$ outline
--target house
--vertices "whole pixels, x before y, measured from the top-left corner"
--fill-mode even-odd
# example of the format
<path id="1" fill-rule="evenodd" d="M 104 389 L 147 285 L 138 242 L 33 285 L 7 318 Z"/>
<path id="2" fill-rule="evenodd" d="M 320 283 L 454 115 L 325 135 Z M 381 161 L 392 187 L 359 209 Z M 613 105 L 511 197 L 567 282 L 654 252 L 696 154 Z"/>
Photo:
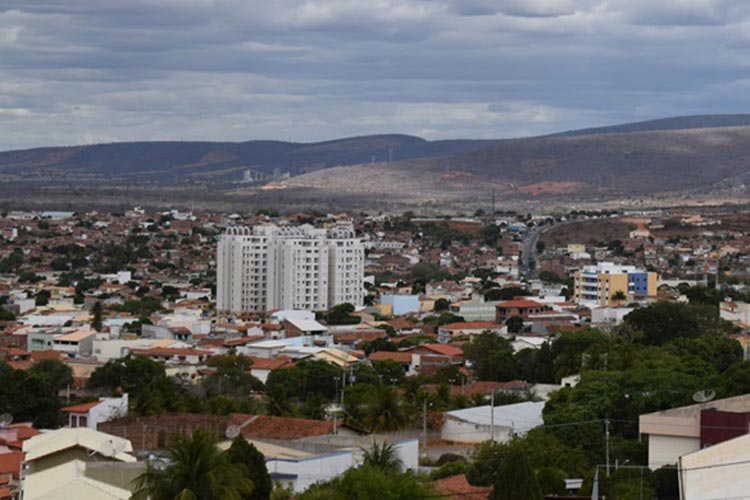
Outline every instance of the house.
<path id="1" fill-rule="evenodd" d="M 514 337 L 516 338 L 510 343 L 515 353 L 525 349 L 537 349 L 541 348 L 543 344 L 547 343 L 549 340 L 548 338 L 539 336 L 518 336 Z"/>
<path id="2" fill-rule="evenodd" d="M 127 500 L 133 495 L 134 479 L 143 472 L 144 468 L 131 453 L 133 449 L 130 441 L 84 427 L 65 428 L 40 434 L 29 439 L 22 444 L 25 455 L 24 472 L 21 482 L 23 500 L 82 499 L 118 499 Z"/>
<path id="3" fill-rule="evenodd" d="M 653 469 L 676 464 L 681 456 L 747 433 L 750 425 L 750 394 L 721 399 L 647 414 L 639 416 L 639 432 L 648 436 L 648 466 Z"/>
<path id="4" fill-rule="evenodd" d="M 678 466 L 680 498 L 684 500 L 704 500 L 740 498 L 747 498 L 750 490 L 750 435 L 746 434 L 718 444 L 682 455 L 679 459 Z"/>
<path id="5" fill-rule="evenodd" d="M 327 327 L 314 320 L 290 318 L 285 320 L 281 323 L 284 328 L 286 333 L 285 337 L 297 337 L 302 336 L 321 335 L 327 332 Z"/>
<path id="6" fill-rule="evenodd" d="M 495 321 L 500 324 L 504 324 L 510 317 L 518 316 L 525 320 L 529 319 L 530 315 L 540 314 L 549 311 L 551 307 L 536 301 L 528 299 L 515 299 L 508 301 L 502 302 L 496 306 L 496 314 Z"/>
<path id="7" fill-rule="evenodd" d="M 60 410 L 68 414 L 68 427 L 72 428 L 81 427 L 86 427 L 96 430 L 99 423 L 127 416 L 128 410 L 128 394 L 124 394 L 120 397 L 105 397 L 101 398 L 97 401 L 70 406 L 63 408 Z"/>
<path id="8" fill-rule="evenodd" d="M 252 363 L 250 371 L 251 375 L 252 375 L 265 384 L 271 372 L 275 370 L 293 366 L 293 361 L 288 356 L 281 356 L 272 359 L 257 357 L 251 357 Z"/>
<path id="9" fill-rule="evenodd" d="M 498 335 L 503 335 L 507 333 L 507 327 L 501 324 L 485 321 L 474 321 L 470 322 L 459 322 L 447 324 L 438 327 L 438 339 L 440 343 L 445 343 L 454 338 L 458 337 L 473 336 L 488 332 L 494 333 Z"/>
<path id="10" fill-rule="evenodd" d="M 545 402 L 525 402 L 495 407 L 489 405 L 444 412 L 445 419 L 441 432 L 441 440 L 464 443 L 479 443 L 489 440 L 501 442 L 505 442 L 517 435 L 522 435 L 534 428 L 543 424 L 542 413 Z"/>
<path id="11" fill-rule="evenodd" d="M 157 348 L 139 349 L 133 349 L 132 353 L 137 356 L 141 356 L 148 357 L 155 361 L 165 364 L 178 364 L 199 365 L 204 363 L 212 354 L 210 351 L 190 348 L 155 347 Z"/>
<path id="12" fill-rule="evenodd" d="M 65 353 L 69 356 L 90 356 L 93 351 L 93 343 L 96 336 L 96 331 L 92 330 L 80 330 L 69 334 L 54 336 L 52 349 Z"/>

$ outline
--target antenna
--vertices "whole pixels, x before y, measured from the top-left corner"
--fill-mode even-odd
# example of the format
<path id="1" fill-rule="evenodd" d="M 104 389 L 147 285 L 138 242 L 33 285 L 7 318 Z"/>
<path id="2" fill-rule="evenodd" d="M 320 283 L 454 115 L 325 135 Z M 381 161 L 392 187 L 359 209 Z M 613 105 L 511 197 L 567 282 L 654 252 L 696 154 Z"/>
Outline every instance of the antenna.
<path id="1" fill-rule="evenodd" d="M 240 427 L 234 424 L 230 424 L 227 428 L 225 432 L 226 437 L 229 439 L 233 439 L 240 435 Z"/>
<path id="2" fill-rule="evenodd" d="M 3 429 L 10 425 L 13 421 L 13 417 L 12 415 L 8 413 L 3 413 L 5 414 L 0 415 L 0 429 Z"/>
<path id="3" fill-rule="evenodd" d="M 692 399 L 696 402 L 701 403 L 705 403 L 711 401 L 716 395 L 715 390 L 709 389 L 707 390 L 702 390 L 698 391 L 693 394 Z"/>

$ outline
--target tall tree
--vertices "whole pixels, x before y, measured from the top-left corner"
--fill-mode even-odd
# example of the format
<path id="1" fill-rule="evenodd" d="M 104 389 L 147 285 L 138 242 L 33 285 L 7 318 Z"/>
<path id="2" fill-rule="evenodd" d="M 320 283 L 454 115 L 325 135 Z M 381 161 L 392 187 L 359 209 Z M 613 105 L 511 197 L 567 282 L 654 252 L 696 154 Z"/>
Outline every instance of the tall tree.
<path id="1" fill-rule="evenodd" d="M 92 309 L 92 314 L 91 327 L 97 332 L 102 330 L 103 326 L 103 310 L 101 302 L 97 301 L 94 305 Z"/>
<path id="2" fill-rule="evenodd" d="M 543 496 L 540 485 L 525 452 L 521 449 L 517 447 L 513 447 L 509 451 L 508 455 L 501 465 L 488 500 L 542 500 Z"/>
<path id="3" fill-rule="evenodd" d="M 239 436 L 233 440 L 229 449 L 225 452 L 229 461 L 234 464 L 244 468 L 244 473 L 252 482 L 254 486 L 252 493 L 244 495 L 242 499 L 249 500 L 268 500 L 273 488 L 271 479 L 267 469 L 264 457 L 253 444 L 248 442 L 244 437 Z"/>
<path id="4" fill-rule="evenodd" d="M 198 429 L 191 435 L 181 435 L 175 438 L 167 451 L 166 464 L 150 462 L 146 470 L 137 480 L 138 493 L 147 495 L 155 500 L 242 500 L 249 497 L 255 487 L 252 482 L 244 473 L 244 468 L 231 462 L 228 455 L 221 452 L 218 447 L 215 436 L 205 429 Z"/>

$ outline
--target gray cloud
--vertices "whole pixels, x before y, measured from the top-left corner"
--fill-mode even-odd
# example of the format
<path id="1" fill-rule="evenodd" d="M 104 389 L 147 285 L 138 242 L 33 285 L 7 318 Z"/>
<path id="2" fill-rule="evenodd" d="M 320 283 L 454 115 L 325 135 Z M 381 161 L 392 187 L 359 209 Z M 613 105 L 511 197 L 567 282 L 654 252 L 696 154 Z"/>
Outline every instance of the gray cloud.
<path id="1" fill-rule="evenodd" d="M 246 140 L 260 138 L 318 140 L 357 134 L 400 132 L 435 138 L 462 137 L 512 137 L 679 114 L 745 111 L 749 103 L 745 52 L 750 38 L 750 7 L 743 0 L 492 0 L 277 0 L 270 2 L 243 0 L 35 0 L 0 0 L 0 149 L 107 141 L 176 139 Z"/>

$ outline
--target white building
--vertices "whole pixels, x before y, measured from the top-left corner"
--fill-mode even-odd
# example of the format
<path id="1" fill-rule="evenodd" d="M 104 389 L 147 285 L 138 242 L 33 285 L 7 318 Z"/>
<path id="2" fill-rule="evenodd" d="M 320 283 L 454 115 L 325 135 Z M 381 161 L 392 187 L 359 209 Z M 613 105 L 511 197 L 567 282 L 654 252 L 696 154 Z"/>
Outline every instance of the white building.
<path id="1" fill-rule="evenodd" d="M 243 312 L 260 312 L 278 309 L 322 310 L 344 302 L 360 305 L 363 299 L 364 249 L 361 239 L 355 238 L 352 223 L 338 223 L 327 228 L 315 228 L 309 225 L 297 226 L 279 226 L 231 227 L 221 237 L 218 245 L 217 268 L 217 308 L 222 311 Z"/>
<path id="2" fill-rule="evenodd" d="M 96 430 L 99 423 L 106 422 L 118 418 L 127 417 L 129 400 L 127 392 L 120 397 L 102 397 L 97 401 L 70 406 L 60 409 L 64 412 L 68 414 L 68 427 L 72 428 L 83 427 L 88 427 L 89 429 Z"/>
<path id="3" fill-rule="evenodd" d="M 441 433 L 441 440 L 464 443 L 478 443 L 489 440 L 500 442 L 508 441 L 515 435 L 523 435 L 530 430 L 543 424 L 542 413 L 545 402 L 525 402 L 520 403 L 493 407 L 489 405 L 445 412 L 445 420 Z"/>
<path id="4" fill-rule="evenodd" d="M 678 470 L 679 476 L 680 498 L 686 500 L 740 499 L 747 498 L 750 490 L 750 435 L 745 435 L 712 446 L 689 453 L 680 457 Z"/>

